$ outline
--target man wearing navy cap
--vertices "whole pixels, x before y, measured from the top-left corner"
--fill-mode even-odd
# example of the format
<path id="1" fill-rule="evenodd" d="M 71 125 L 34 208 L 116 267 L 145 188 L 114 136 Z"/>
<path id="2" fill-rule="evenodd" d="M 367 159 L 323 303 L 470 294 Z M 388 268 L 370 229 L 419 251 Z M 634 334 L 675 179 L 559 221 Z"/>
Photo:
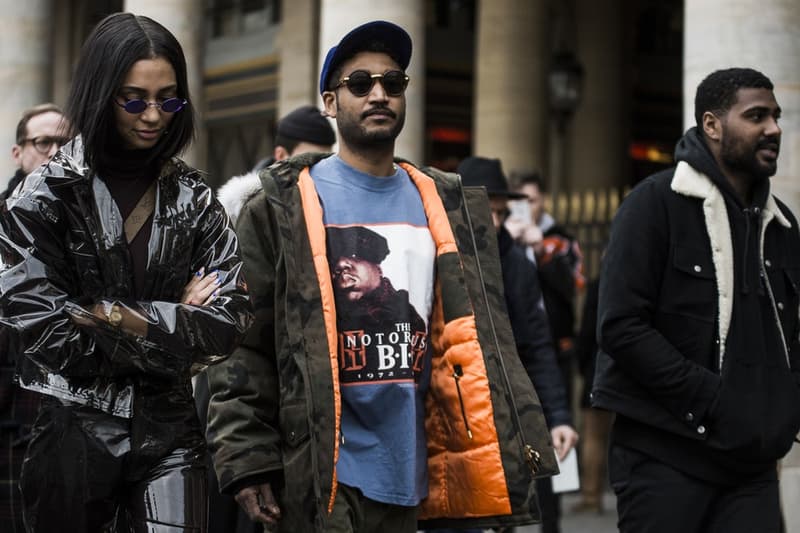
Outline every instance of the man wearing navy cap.
<path id="1" fill-rule="evenodd" d="M 330 156 L 308 154 L 279 162 L 260 174 L 263 189 L 244 204 L 237 226 L 257 320 L 242 348 L 209 375 L 211 390 L 208 436 L 222 490 L 233 494 L 252 519 L 288 531 L 414 533 L 421 527 L 499 527 L 530 523 L 540 518 L 532 488 L 533 478 L 552 474 L 556 467 L 541 408 L 517 355 L 504 306 L 496 244 L 485 236 L 492 223 L 485 197 L 463 190 L 457 176 L 429 168 L 421 169 L 394 157 L 395 141 L 404 125 L 412 41 L 404 29 L 382 20 L 356 27 L 328 52 L 321 71 L 320 88 L 326 114 L 336 120 L 340 152 Z"/>

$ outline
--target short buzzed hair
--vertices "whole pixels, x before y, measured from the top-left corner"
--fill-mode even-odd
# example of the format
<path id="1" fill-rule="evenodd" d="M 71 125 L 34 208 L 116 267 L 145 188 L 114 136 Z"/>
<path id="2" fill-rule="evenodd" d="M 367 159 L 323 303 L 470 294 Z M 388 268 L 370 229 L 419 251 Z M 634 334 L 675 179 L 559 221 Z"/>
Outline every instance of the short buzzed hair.
<path id="1" fill-rule="evenodd" d="M 543 194 L 547 192 L 546 185 L 542 177 L 538 172 L 532 171 L 525 171 L 521 172 L 512 172 L 510 176 L 510 181 L 514 189 L 517 190 L 526 185 L 533 185 L 537 187 L 539 191 Z"/>
<path id="2" fill-rule="evenodd" d="M 27 136 L 27 125 L 32 118 L 38 115 L 50 112 L 54 112 L 63 115 L 62 109 L 53 103 L 44 103 L 27 109 L 23 113 L 22 117 L 17 126 L 16 135 L 16 144 L 20 144 L 24 142 Z"/>
<path id="3" fill-rule="evenodd" d="M 702 118 L 704 113 L 708 111 L 718 116 L 726 114 L 736 102 L 736 94 L 739 89 L 760 88 L 773 90 L 773 84 L 765 75 L 758 71 L 748 68 L 730 68 L 711 72 L 698 86 L 695 98 L 695 118 L 698 129 L 702 128 Z"/>

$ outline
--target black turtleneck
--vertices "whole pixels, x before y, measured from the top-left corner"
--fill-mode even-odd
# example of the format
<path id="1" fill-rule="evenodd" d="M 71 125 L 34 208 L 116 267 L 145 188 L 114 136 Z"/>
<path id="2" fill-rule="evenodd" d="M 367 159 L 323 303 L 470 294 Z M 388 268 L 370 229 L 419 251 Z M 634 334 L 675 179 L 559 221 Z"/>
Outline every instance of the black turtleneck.
<path id="1" fill-rule="evenodd" d="M 117 147 L 99 154 L 97 174 L 104 182 L 117 205 L 123 220 L 127 218 L 151 183 L 158 178 L 160 162 L 154 161 L 150 150 L 127 150 Z M 144 287 L 149 242 L 153 218 L 152 213 L 138 233 L 128 245 L 129 254 L 133 276 L 133 297 L 141 298 Z"/>

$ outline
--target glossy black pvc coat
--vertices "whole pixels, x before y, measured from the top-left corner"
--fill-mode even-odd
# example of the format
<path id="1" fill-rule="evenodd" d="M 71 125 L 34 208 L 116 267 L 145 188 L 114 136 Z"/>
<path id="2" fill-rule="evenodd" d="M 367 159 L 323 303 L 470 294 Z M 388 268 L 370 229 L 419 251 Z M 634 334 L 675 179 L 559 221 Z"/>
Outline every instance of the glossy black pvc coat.
<path id="1" fill-rule="evenodd" d="M 220 361 L 238 344 L 252 318 L 242 275 L 236 236 L 224 211 L 197 172 L 176 159 L 166 163 L 158 180 L 157 198 L 149 246 L 147 272 L 141 300 L 133 298 L 132 275 L 120 213 L 103 181 L 91 175 L 83 165 L 80 138 L 63 147 L 50 163 L 34 172 L 0 210 L 0 321 L 12 352 L 26 355 L 18 362 L 20 386 L 123 417 L 131 417 L 135 378 L 145 375 L 167 387 L 188 383 L 191 370 Z M 187 281 L 202 267 L 207 272 L 218 270 L 220 283 L 218 296 L 206 307 L 178 304 Z M 145 334 L 132 334 L 113 327 L 89 311 L 97 305 L 118 305 L 124 314 L 135 317 Z"/>
<path id="2" fill-rule="evenodd" d="M 20 386 L 47 395 L 47 406 L 41 411 L 25 462 L 21 483 L 27 519 L 63 521 L 60 528 L 36 527 L 31 531 L 106 531 L 119 518 L 135 531 L 174 531 L 189 527 L 205 528 L 205 446 L 194 406 L 190 381 L 192 372 L 224 359 L 240 341 L 252 319 L 236 237 L 226 214 L 198 173 L 175 158 L 165 164 L 159 177 L 149 243 L 144 289 L 134 298 L 132 270 L 121 215 L 104 182 L 84 168 L 80 138 L 63 147 L 48 164 L 31 174 L 0 209 L 0 342 L 16 358 Z M 218 294 L 206 307 L 179 303 L 186 284 L 200 269 L 219 272 Z M 115 304 L 125 316 L 124 327 L 113 327 L 97 309 L 109 309 Z"/>

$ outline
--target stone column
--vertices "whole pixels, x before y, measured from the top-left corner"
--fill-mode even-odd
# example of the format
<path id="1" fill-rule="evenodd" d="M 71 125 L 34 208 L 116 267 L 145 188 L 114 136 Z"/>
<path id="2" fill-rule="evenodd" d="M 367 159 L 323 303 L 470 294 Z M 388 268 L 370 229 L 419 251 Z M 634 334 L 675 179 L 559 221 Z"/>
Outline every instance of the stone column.
<path id="1" fill-rule="evenodd" d="M 0 160 L 0 188 L 5 189 L 8 180 L 13 174 L 16 168 L 11 156 L 11 147 L 16 141 L 16 126 L 26 108 L 48 101 L 51 97 L 49 90 L 50 85 L 51 67 L 50 55 L 51 47 L 52 0 L 29 0 L 22 2 L 15 0 L 0 0 L 0 10 L 6 23 L 0 33 L 0 86 L 4 88 L 3 96 L 0 100 Z"/>
<path id="2" fill-rule="evenodd" d="M 561 190 L 601 189 L 619 184 L 623 174 L 627 130 L 623 126 L 626 122 L 623 116 L 622 62 L 623 8 L 621 0 L 607 0 L 603 2 L 592 0 L 576 0 L 575 5 L 575 30 L 578 58 L 584 69 L 582 98 L 570 125 L 567 160 L 567 168 L 563 169 L 567 178 Z"/>
<path id="3" fill-rule="evenodd" d="M 547 106 L 547 71 L 550 58 L 547 27 L 548 17 L 547 2 L 524 0 L 492 0 L 478 3 L 476 40 L 473 154 L 480 156 L 499 158 L 507 175 L 516 171 L 543 170 L 546 163 L 545 134 L 549 114 Z"/>
<path id="4" fill-rule="evenodd" d="M 777 173 L 772 179 L 772 187 L 776 195 L 786 202 L 796 215 L 800 214 L 800 70 L 797 65 L 800 54 L 800 4 L 795 0 L 694 0 L 685 4 L 684 59 L 684 124 L 686 128 L 694 125 L 694 98 L 697 85 L 709 73 L 720 68 L 735 67 L 750 67 L 760 71 L 770 78 L 775 86 L 775 96 L 783 112 L 779 123 L 783 132 Z M 793 449 L 783 461 L 781 475 L 781 490 L 787 531 L 800 531 L 800 508 L 797 504 L 800 499 L 800 444 L 795 444 Z"/>
<path id="5" fill-rule="evenodd" d="M 317 0 L 282 0 L 282 18 L 277 39 L 280 57 L 280 80 L 278 100 L 278 118 L 282 117 L 301 105 L 314 105 L 318 103 L 318 85 L 320 62 L 318 57 L 319 51 L 319 13 Z"/>
<path id="6" fill-rule="evenodd" d="M 406 92 L 407 100 L 406 121 L 403 131 L 398 138 L 395 148 L 395 154 L 418 164 L 424 163 L 425 109 L 425 2 L 421 0 L 409 0 L 405 2 L 398 2 L 394 0 L 321 0 L 319 65 L 323 61 L 330 47 L 336 45 L 343 36 L 356 26 L 372 20 L 384 20 L 395 23 L 405 29 L 411 37 L 413 45 L 411 62 L 407 70 L 411 81 Z M 319 66 L 315 78 L 316 95 L 318 95 Z M 321 97 L 317 101 L 321 108 Z"/>
<path id="7" fill-rule="evenodd" d="M 195 111 L 196 139 L 182 156 L 187 163 L 200 169 L 206 169 L 207 153 L 207 139 L 204 118 L 205 104 L 203 78 L 204 69 L 203 63 L 204 11 L 200 3 L 195 0 L 125 0 L 124 9 L 136 15 L 142 15 L 153 19 L 170 30 L 180 43 L 187 61 L 188 79 L 191 101 Z"/>

